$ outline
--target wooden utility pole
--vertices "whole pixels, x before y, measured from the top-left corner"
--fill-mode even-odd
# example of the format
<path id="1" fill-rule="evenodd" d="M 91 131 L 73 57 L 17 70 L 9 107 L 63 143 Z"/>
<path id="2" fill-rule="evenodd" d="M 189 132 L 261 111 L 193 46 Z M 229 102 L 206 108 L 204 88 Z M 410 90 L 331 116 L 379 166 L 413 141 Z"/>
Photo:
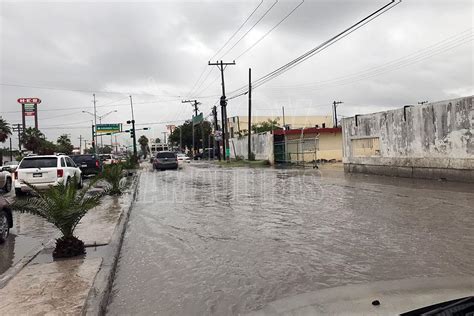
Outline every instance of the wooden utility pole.
<path id="1" fill-rule="evenodd" d="M 213 106 L 214 127 L 214 141 L 218 148 L 217 152 L 218 160 L 221 161 L 220 143 L 219 141 L 216 141 L 216 132 L 219 130 L 217 112 L 217 107 L 215 106 Z"/>
<path id="2" fill-rule="evenodd" d="M 333 119 L 334 123 L 334 126 L 332 127 L 336 127 L 338 126 L 337 115 L 337 107 L 338 105 L 344 103 L 340 101 L 334 101 L 333 104 L 334 120 Z"/>
<path id="3" fill-rule="evenodd" d="M 182 103 L 192 103 L 192 104 L 194 107 L 195 118 L 198 114 L 198 106 L 200 103 L 196 100 L 182 100 Z M 194 124 L 194 120 L 191 121 L 192 129 L 192 149 L 193 157 L 196 148 L 195 143 L 195 133 Z"/>
<path id="4" fill-rule="evenodd" d="M 222 128 L 223 140 L 224 156 L 229 162 L 230 155 L 226 155 L 228 151 L 230 153 L 229 145 L 229 141 L 227 127 L 227 110 L 226 112 L 227 101 L 225 92 L 224 69 L 229 65 L 235 65 L 235 60 L 231 63 L 224 63 L 221 59 L 221 61 L 214 63 L 208 62 L 208 65 L 213 66 L 217 66 L 221 72 L 222 95 L 220 99 L 220 104 L 222 108 Z"/>
<path id="5" fill-rule="evenodd" d="M 251 120 L 252 114 L 251 110 L 252 102 L 252 93 L 251 74 L 251 68 L 249 68 L 249 82 L 248 101 L 248 159 L 250 162 L 252 153 L 251 148 Z"/>

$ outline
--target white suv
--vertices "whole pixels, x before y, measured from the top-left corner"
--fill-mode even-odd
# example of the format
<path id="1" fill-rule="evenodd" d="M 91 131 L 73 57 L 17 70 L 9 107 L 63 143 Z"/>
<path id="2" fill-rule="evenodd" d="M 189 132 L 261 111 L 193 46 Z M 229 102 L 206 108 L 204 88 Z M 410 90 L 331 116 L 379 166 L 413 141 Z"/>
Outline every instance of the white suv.
<path id="1" fill-rule="evenodd" d="M 33 185 L 39 189 L 46 189 L 51 186 L 58 185 L 59 183 L 68 184 L 75 175 L 78 181 L 78 186 L 82 188 L 82 178 L 81 171 L 70 157 L 62 154 L 58 154 L 56 155 L 52 155 L 30 156 L 23 158 L 15 172 L 15 191 L 16 195 L 20 195 L 25 192 L 32 190 L 26 185 L 25 181 Z"/>

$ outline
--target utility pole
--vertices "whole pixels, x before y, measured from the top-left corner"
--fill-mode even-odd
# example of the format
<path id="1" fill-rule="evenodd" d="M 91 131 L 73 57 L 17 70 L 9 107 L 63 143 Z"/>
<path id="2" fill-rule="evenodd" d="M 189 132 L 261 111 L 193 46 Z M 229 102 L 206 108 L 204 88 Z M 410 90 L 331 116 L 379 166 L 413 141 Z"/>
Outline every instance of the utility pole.
<path id="1" fill-rule="evenodd" d="M 94 138 L 93 138 L 94 148 L 94 152 L 97 156 L 97 138 L 96 133 L 94 129 L 96 128 L 97 124 L 96 104 L 96 102 L 95 93 L 94 95 L 93 93 L 94 114 L 94 123 L 92 133 L 93 133 L 93 137 L 96 137 Z"/>
<path id="2" fill-rule="evenodd" d="M 180 150 L 183 151 L 182 142 L 182 126 L 179 127 L 180 139 Z"/>
<path id="3" fill-rule="evenodd" d="M 182 103 L 192 103 L 192 104 L 194 107 L 195 118 L 198 114 L 198 106 L 200 103 L 196 100 L 182 100 Z M 195 135 L 194 122 L 193 119 L 191 123 L 192 125 L 192 151 L 193 157 L 196 148 L 195 143 Z"/>
<path id="4" fill-rule="evenodd" d="M 286 128 L 285 115 L 285 110 L 283 105 L 282 107 L 282 111 L 283 123 L 283 127 Z"/>
<path id="5" fill-rule="evenodd" d="M 167 132 L 162 132 L 163 136 L 163 143 L 166 144 L 166 138 Z"/>
<path id="6" fill-rule="evenodd" d="M 13 131 L 18 133 L 18 139 L 19 143 L 18 143 L 20 154 L 21 152 L 21 136 L 23 132 L 23 128 L 22 124 L 18 124 L 20 123 L 13 125 Z"/>
<path id="7" fill-rule="evenodd" d="M 79 139 L 80 143 L 79 141 L 79 145 L 80 149 L 79 147 L 80 151 L 79 154 L 82 154 L 82 135 L 80 135 Z"/>
<path id="8" fill-rule="evenodd" d="M 422 101 L 418 102 L 419 105 L 423 105 L 429 102 L 427 101 Z"/>
<path id="9" fill-rule="evenodd" d="M 97 155 L 97 151 L 96 146 L 97 145 L 95 139 L 95 125 L 92 125 L 92 148 L 95 155 Z"/>
<path id="10" fill-rule="evenodd" d="M 340 101 L 334 101 L 333 104 L 334 120 L 334 126 L 332 127 L 336 127 L 338 126 L 337 115 L 337 107 L 338 105 L 344 103 Z"/>
<path id="11" fill-rule="evenodd" d="M 10 161 L 13 161 L 13 157 L 12 146 L 12 141 L 11 137 L 9 137 L 10 153 Z"/>
<path id="12" fill-rule="evenodd" d="M 214 127 L 214 141 L 218 148 L 217 153 L 219 162 L 220 160 L 221 162 L 221 157 L 220 146 L 219 142 L 216 141 L 216 132 L 219 130 L 217 112 L 217 107 L 215 106 L 213 106 Z"/>
<path id="13" fill-rule="evenodd" d="M 227 155 L 227 151 L 231 152 L 229 148 L 229 143 L 227 127 L 227 113 L 226 109 L 227 103 L 225 91 L 224 70 L 229 65 L 235 65 L 235 60 L 231 63 L 225 63 L 221 60 L 220 62 L 212 63 L 209 60 L 208 65 L 213 66 L 217 66 L 221 72 L 222 91 L 222 95 L 220 99 L 220 104 L 222 108 L 222 128 L 223 140 L 224 155 L 225 159 L 229 161 L 231 155 Z"/>
<path id="14" fill-rule="evenodd" d="M 252 93 L 251 74 L 251 68 L 249 68 L 249 83 L 248 102 L 248 159 L 250 162 L 252 153 L 251 150 L 251 121 L 252 113 L 251 115 L 252 97 Z"/>
<path id="15" fill-rule="evenodd" d="M 137 153 L 137 149 L 135 125 L 134 115 L 133 106 L 132 96 L 130 94 L 130 102 L 131 108 L 132 120 L 131 120 L 133 135 L 132 133 L 133 145 L 133 154 L 136 160 L 138 158 Z M 126 122 L 130 125 L 129 121 Z"/>

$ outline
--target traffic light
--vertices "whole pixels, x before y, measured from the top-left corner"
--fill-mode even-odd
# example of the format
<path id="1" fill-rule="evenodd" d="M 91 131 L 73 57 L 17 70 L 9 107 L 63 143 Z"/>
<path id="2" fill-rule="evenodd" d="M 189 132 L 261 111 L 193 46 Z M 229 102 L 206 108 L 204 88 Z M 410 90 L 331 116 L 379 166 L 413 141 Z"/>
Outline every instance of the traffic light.
<path id="1" fill-rule="evenodd" d="M 226 96 L 221 96 L 220 101 L 220 105 L 224 107 L 227 105 L 227 101 L 225 97 Z"/>
<path id="2" fill-rule="evenodd" d="M 130 137 L 133 138 L 134 136 L 134 130 L 132 130 L 134 129 L 130 130 Z"/>
<path id="3" fill-rule="evenodd" d="M 146 127 L 144 128 L 142 129 L 144 130 L 149 130 L 151 128 Z"/>

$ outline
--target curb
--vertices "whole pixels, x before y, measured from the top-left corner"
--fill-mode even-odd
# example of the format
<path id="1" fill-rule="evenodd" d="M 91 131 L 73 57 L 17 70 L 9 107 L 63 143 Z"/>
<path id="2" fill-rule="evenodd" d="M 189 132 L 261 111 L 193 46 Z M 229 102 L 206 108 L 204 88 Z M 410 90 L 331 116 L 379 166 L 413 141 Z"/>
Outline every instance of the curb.
<path id="1" fill-rule="evenodd" d="M 110 241 L 107 253 L 103 258 L 103 260 L 99 270 L 96 275 L 81 312 L 82 315 L 105 315 L 112 287 L 119 257 L 128 221 L 138 190 L 138 184 L 140 177 L 140 171 L 138 171 L 136 175 L 134 175 L 132 186 L 133 190 L 130 203 L 122 213 Z"/>
<path id="2" fill-rule="evenodd" d="M 0 289 L 4 288 L 8 283 L 12 279 L 26 266 L 35 259 L 38 254 L 46 248 L 54 244 L 55 238 L 43 243 L 30 251 L 4 273 L 2 278 L 0 278 Z"/>

